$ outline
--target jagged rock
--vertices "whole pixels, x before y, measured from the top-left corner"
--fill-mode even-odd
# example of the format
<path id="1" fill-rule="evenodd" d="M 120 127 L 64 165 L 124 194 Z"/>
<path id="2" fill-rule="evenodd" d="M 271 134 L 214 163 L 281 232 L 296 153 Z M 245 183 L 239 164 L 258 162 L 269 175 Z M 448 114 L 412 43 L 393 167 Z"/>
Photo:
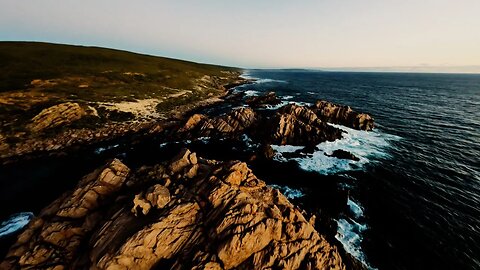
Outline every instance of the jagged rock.
<path id="1" fill-rule="evenodd" d="M 133 201 L 134 205 L 132 209 L 132 213 L 134 213 L 137 217 L 138 213 L 138 209 L 140 208 L 143 214 L 143 215 L 147 215 L 151 208 L 154 207 L 160 209 L 166 206 L 170 201 L 170 194 L 168 189 L 160 184 L 156 184 L 147 190 L 146 194 L 141 193 L 136 195 Z"/>
<path id="2" fill-rule="evenodd" d="M 328 141 L 333 141 L 341 138 L 342 131 L 329 125 L 325 122 L 321 121 L 313 111 L 306 107 L 293 104 L 289 104 L 279 109 L 275 116 L 270 123 L 271 127 L 271 131 L 266 133 L 271 135 L 271 143 L 283 145 L 315 145 L 321 142 Z"/>
<path id="3" fill-rule="evenodd" d="M 196 114 L 190 117 L 185 124 L 179 131 L 181 133 L 186 134 L 190 137 L 196 138 L 201 137 L 217 137 L 238 135 L 243 131 L 251 126 L 256 120 L 256 114 L 251 108 L 241 108 L 219 117 L 209 118 L 203 115 Z"/>
<path id="4" fill-rule="evenodd" d="M 311 222 L 278 191 L 267 186 L 253 174 L 246 164 L 238 161 L 222 162 L 198 158 L 188 150 L 184 150 L 169 162 L 151 167 L 143 167 L 126 179 L 128 169 L 117 160 L 105 168 L 86 176 L 78 185 L 74 192 L 66 193 L 42 212 L 19 237 L 17 242 L 10 250 L 4 262 L 0 265 L 0 269 L 159 269 L 345 269 L 339 251 L 314 229 Z M 124 182 L 132 182 L 131 188 L 143 190 L 138 198 L 152 207 L 143 215 L 135 216 L 131 211 L 132 202 L 136 196 L 126 190 L 120 189 Z M 98 196 L 95 203 L 82 203 L 93 189 Z M 71 215 L 58 215 L 64 208 L 69 213 L 83 213 Z M 193 167 L 197 167 L 197 174 L 187 175 Z"/>
<path id="5" fill-rule="evenodd" d="M 101 220 L 99 209 L 110 203 L 122 186 L 129 172 L 128 168 L 118 160 L 114 160 L 102 168 L 84 177 L 73 192 L 66 193 L 43 210 L 37 217 L 32 220 L 25 231 L 19 235 L 17 241 L 11 248 L 4 262 L 0 264 L 0 269 L 62 269 L 77 257 L 79 248 L 85 239 Z"/>
<path id="6" fill-rule="evenodd" d="M 47 129 L 69 124 L 80 119 L 85 116 L 89 115 L 98 117 L 97 111 L 91 107 L 83 108 L 77 103 L 68 102 L 55 105 L 43 110 L 37 115 L 33 118 L 31 123 L 28 126 L 29 129 L 34 132 L 38 132 Z"/>
<path id="7" fill-rule="evenodd" d="M 318 100 L 311 108 L 316 113 L 319 118 L 323 121 L 339 124 L 356 129 L 368 131 L 374 129 L 374 119 L 370 115 L 353 111 L 349 106 L 338 105 L 327 101 L 322 100 Z"/>
<path id="8" fill-rule="evenodd" d="M 265 94 L 260 96 L 253 96 L 246 99 L 246 103 L 250 106 L 255 108 L 256 107 L 264 107 L 267 105 L 276 105 L 281 103 L 281 100 L 276 96 L 275 92 L 269 92 Z"/>
<path id="9" fill-rule="evenodd" d="M 359 161 L 360 159 L 353 154 L 347 151 L 341 149 L 337 149 L 332 152 L 332 154 L 329 154 L 325 153 L 325 155 L 331 157 L 335 157 L 339 159 L 346 159 L 350 160 Z"/>

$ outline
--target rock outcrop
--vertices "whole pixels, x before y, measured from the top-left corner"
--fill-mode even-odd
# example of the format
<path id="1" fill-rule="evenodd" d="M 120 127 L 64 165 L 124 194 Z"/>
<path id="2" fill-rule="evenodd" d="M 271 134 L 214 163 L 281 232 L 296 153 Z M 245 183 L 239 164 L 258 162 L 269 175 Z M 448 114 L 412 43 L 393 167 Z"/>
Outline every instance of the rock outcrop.
<path id="1" fill-rule="evenodd" d="M 268 105 L 276 105 L 281 103 L 281 100 L 276 96 L 275 92 L 267 92 L 266 94 L 258 96 L 253 96 L 246 99 L 246 103 L 251 107 L 255 108 L 260 107 L 264 107 Z"/>
<path id="2" fill-rule="evenodd" d="M 88 115 L 98 116 L 96 110 L 91 107 L 83 108 L 77 103 L 68 102 L 55 105 L 50 107 L 43 110 L 37 115 L 33 118 L 31 122 L 28 126 L 29 129 L 34 132 L 39 132 L 43 130 L 70 124 Z"/>
<path id="3" fill-rule="evenodd" d="M 191 138 L 208 137 L 220 137 L 237 135 L 249 128 L 256 122 L 256 114 L 251 108 L 239 108 L 241 109 L 236 109 L 225 115 L 217 117 L 209 118 L 207 116 L 199 114 L 195 114 L 188 119 L 182 128 L 180 128 L 179 133 L 184 134 Z"/>
<path id="4" fill-rule="evenodd" d="M 348 106 L 339 105 L 326 101 L 322 100 L 318 100 L 311 108 L 317 115 L 321 120 L 332 123 L 339 124 L 356 129 L 368 131 L 374 129 L 374 119 L 370 115 L 363 113 L 359 113 L 354 111 Z"/>
<path id="5" fill-rule="evenodd" d="M 337 149 L 332 152 L 332 154 L 329 154 L 325 153 L 326 156 L 333 157 L 340 159 L 344 159 L 348 160 L 359 161 L 360 159 L 353 154 L 347 151 L 341 149 Z"/>
<path id="6" fill-rule="evenodd" d="M 33 220 L 11 248 L 4 262 L 0 264 L 0 269 L 235 269 L 345 269 L 339 251 L 313 228 L 314 217 L 308 219 L 278 191 L 267 186 L 253 174 L 246 164 L 238 161 L 220 162 L 199 158 L 188 150 L 184 150 L 170 162 L 142 168 L 129 175 L 129 169 L 118 160 L 114 160 L 105 167 L 86 176 L 73 191 L 65 194 L 46 208 Z"/>
<path id="7" fill-rule="evenodd" d="M 339 129 L 329 125 L 318 118 L 316 114 L 313 111 L 306 107 L 293 104 L 289 104 L 279 109 L 275 116 L 270 123 L 271 129 L 268 133 L 271 137 L 271 144 L 290 145 L 314 145 L 326 141 L 333 141 L 342 137 L 342 131 Z"/>
<path id="8" fill-rule="evenodd" d="M 278 109 L 273 117 L 264 117 L 260 112 L 256 112 L 249 108 L 244 108 L 236 109 L 227 114 L 211 118 L 205 115 L 197 114 L 190 117 L 178 131 L 173 132 L 173 136 L 178 139 L 206 137 L 217 138 L 232 138 L 244 134 L 254 137 L 264 144 L 297 145 L 311 146 L 326 141 L 333 141 L 342 137 L 342 131 L 339 129 L 330 125 L 320 119 L 313 110 L 305 106 L 301 106 L 293 104 L 289 104 Z"/>

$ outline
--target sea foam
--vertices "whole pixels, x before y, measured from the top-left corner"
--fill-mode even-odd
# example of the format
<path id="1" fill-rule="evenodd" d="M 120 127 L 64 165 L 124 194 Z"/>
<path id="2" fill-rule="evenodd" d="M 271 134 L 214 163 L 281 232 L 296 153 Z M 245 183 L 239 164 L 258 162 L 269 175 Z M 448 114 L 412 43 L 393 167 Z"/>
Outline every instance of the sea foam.
<path id="1" fill-rule="evenodd" d="M 291 199 L 296 199 L 305 196 L 305 194 L 299 189 L 291 188 L 287 186 L 277 185 L 278 184 L 273 184 L 269 186 L 276 189 L 277 189 L 284 195 L 288 198 Z"/>
<path id="2" fill-rule="evenodd" d="M 330 124 L 347 132 L 343 134 L 343 138 L 332 142 L 324 142 L 317 145 L 319 150 L 312 154 L 300 157 L 290 158 L 297 162 L 301 168 L 307 171 L 314 171 L 326 175 L 355 170 L 362 170 L 366 164 L 384 158 L 389 158 L 388 149 L 393 141 L 400 139 L 400 137 L 383 133 L 377 130 L 371 131 L 362 131 L 353 129 L 340 125 Z M 284 153 L 292 153 L 304 147 L 298 146 L 285 145 L 281 146 L 277 145 L 271 145 L 277 153 L 275 159 L 279 161 L 288 161 L 283 156 Z M 341 159 L 327 156 L 333 153 L 336 149 L 341 149 L 349 152 L 360 159 L 357 161 Z"/>
<path id="3" fill-rule="evenodd" d="M 3 221 L 0 225 L 0 238 L 11 234 L 15 232 L 24 228 L 30 221 L 34 216 L 33 213 L 29 212 L 22 212 L 10 216 L 7 220 Z"/>

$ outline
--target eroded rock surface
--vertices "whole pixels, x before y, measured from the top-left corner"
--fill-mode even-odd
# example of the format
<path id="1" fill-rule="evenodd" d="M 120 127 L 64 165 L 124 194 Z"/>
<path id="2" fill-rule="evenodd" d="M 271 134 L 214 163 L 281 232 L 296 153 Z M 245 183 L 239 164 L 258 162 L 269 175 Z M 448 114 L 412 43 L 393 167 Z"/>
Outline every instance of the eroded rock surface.
<path id="1" fill-rule="evenodd" d="M 314 145 L 326 141 L 333 141 L 341 138 L 342 131 L 339 129 L 331 126 L 319 119 L 313 111 L 306 107 L 292 104 L 280 108 L 271 122 L 271 131 L 267 133 L 271 134 L 271 143 L 283 145 Z"/>
<path id="2" fill-rule="evenodd" d="M 179 130 L 172 136 L 177 139 L 207 137 L 221 139 L 226 137 L 231 138 L 244 134 L 254 138 L 264 144 L 295 145 L 311 146 L 326 141 L 332 141 L 342 138 L 342 131 L 335 127 L 328 125 L 326 121 L 322 121 L 311 108 L 294 104 L 290 104 L 280 108 L 271 116 L 266 116 L 249 108 L 234 109 L 230 113 L 220 116 L 214 117 L 198 114 L 191 116 Z"/>
<path id="3" fill-rule="evenodd" d="M 55 105 L 50 107 L 43 110 L 37 115 L 33 118 L 31 123 L 28 126 L 29 129 L 34 132 L 38 132 L 47 129 L 69 124 L 78 120 L 85 116 L 89 115 L 98 116 L 96 110 L 91 107 L 83 108 L 77 103 L 68 102 Z"/>
<path id="4" fill-rule="evenodd" d="M 351 109 L 349 106 L 339 105 L 326 101 L 322 100 L 318 100 L 312 108 L 320 119 L 324 121 L 339 124 L 356 129 L 369 131 L 374 128 L 374 119 L 370 115 L 363 113 L 359 113 Z"/>
<path id="5" fill-rule="evenodd" d="M 253 174 L 246 164 L 238 161 L 220 162 L 202 159 L 185 149 L 171 161 L 149 167 L 143 167 L 130 175 L 127 167 L 117 160 L 85 177 L 73 192 L 66 193 L 41 212 L 10 250 L 4 262 L 0 265 L 1 269 L 232 269 L 345 269 L 344 265 L 337 249 L 315 230 L 313 217 L 309 220 L 278 191 L 267 186 Z"/>
<path id="6" fill-rule="evenodd" d="M 185 124 L 179 131 L 189 137 L 195 138 L 204 137 L 217 137 L 238 135 L 253 125 L 256 121 L 256 114 L 251 108 L 239 108 L 241 109 L 236 109 L 225 115 L 217 117 L 209 118 L 207 116 L 199 114 L 195 114 L 188 119 Z"/>

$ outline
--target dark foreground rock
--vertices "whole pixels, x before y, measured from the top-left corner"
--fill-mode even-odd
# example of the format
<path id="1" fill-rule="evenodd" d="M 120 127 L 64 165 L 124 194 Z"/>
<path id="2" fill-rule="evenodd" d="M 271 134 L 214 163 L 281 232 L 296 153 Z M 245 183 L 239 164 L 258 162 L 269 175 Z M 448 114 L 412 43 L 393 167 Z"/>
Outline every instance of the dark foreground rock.
<path id="1" fill-rule="evenodd" d="M 347 151 L 341 149 L 337 149 L 332 152 L 332 154 L 326 154 L 325 152 L 325 155 L 331 157 L 335 157 L 339 159 L 344 159 L 357 161 L 361 160 L 353 154 Z"/>
<path id="2" fill-rule="evenodd" d="M 134 173 L 118 160 L 114 160 L 105 166 L 84 177 L 73 191 L 66 193 L 47 207 L 33 220 L 11 248 L 6 258 L 0 265 L 1 269 L 231 269 L 345 269 L 339 251 L 313 228 L 315 217 L 308 219 L 278 191 L 267 186 L 252 173 L 245 163 L 234 161 L 221 162 L 199 158 L 188 150 L 183 150 L 179 155 L 169 162 L 141 168 Z"/>

